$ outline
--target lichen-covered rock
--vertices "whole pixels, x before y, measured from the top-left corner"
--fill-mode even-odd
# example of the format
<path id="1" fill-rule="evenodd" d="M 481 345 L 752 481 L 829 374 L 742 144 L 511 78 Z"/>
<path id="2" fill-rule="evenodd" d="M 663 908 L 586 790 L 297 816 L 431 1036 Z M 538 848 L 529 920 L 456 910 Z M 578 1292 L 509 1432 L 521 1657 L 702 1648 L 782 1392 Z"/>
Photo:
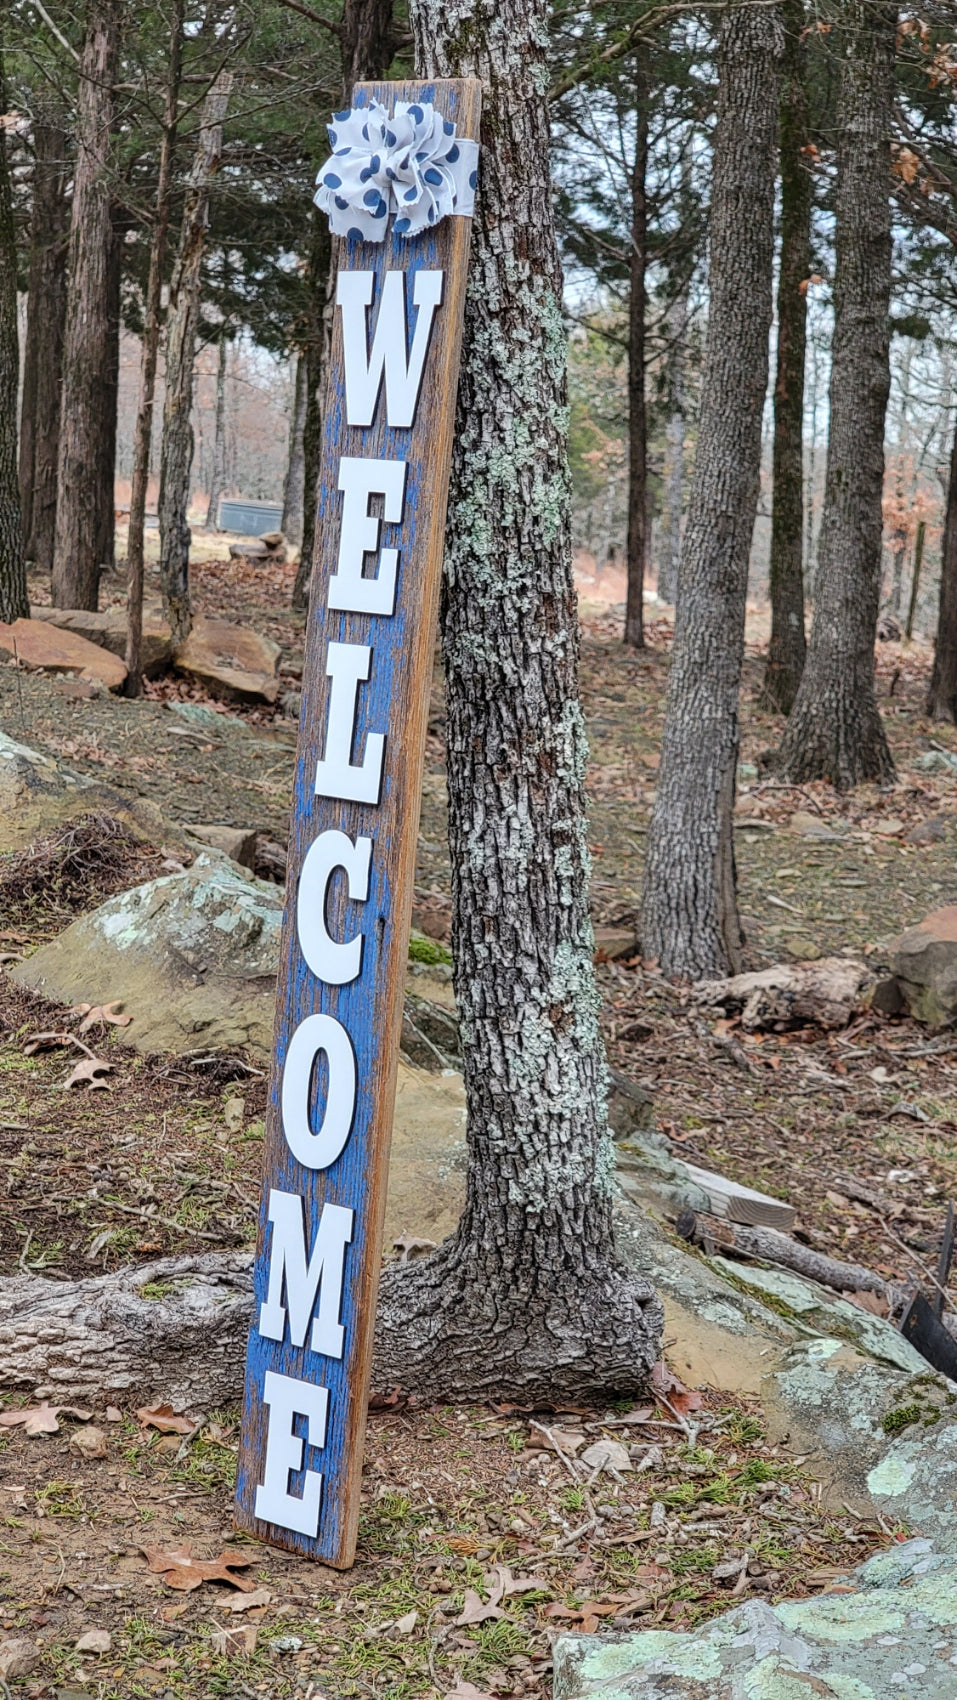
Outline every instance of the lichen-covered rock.
<path id="1" fill-rule="evenodd" d="M 852 1575 L 841 1591 L 773 1606 L 753 1599 L 691 1633 L 653 1629 L 621 1636 L 559 1637 L 554 1650 L 555 1700 L 694 1700 L 812 1700 L 812 1695 L 842 1700 L 950 1700 L 957 1692 L 957 1560 L 934 1553 L 929 1540 L 919 1539 L 877 1556 Z"/>
<path id="2" fill-rule="evenodd" d="M 160 878 L 114 896 L 39 949 L 15 971 L 17 980 L 58 1001 L 99 1003 L 120 998 L 132 1019 L 121 1038 L 146 1052 L 244 1046 L 260 1057 L 268 1056 L 272 1040 L 282 903 L 277 887 L 252 878 L 222 856 L 203 853 L 188 871 Z"/>
<path id="3" fill-rule="evenodd" d="M 957 1017 L 957 904 L 933 911 L 890 943 L 887 954 L 890 967 L 896 979 L 909 1012 L 917 1019 L 936 1027 L 947 1025 Z"/>

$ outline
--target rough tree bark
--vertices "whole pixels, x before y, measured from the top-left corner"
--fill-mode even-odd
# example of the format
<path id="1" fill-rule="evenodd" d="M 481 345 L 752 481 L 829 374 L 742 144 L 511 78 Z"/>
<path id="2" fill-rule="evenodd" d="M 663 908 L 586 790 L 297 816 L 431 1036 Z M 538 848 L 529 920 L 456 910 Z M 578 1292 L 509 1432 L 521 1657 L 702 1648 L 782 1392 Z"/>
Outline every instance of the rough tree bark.
<path id="1" fill-rule="evenodd" d="M 19 379 L 19 349 L 17 311 L 17 258 L 12 189 L 5 130 L 0 122 L 0 620 L 7 622 L 29 615 L 18 474 L 17 402 Z M 6 111 L 3 63 L 0 56 L 0 105 Z"/>
<path id="2" fill-rule="evenodd" d="M 171 212 L 171 191 L 182 64 L 185 0 L 175 0 L 172 16 L 165 105 L 159 157 L 143 329 L 139 398 L 134 430 L 132 476 L 127 555 L 128 589 L 127 596 L 126 695 L 135 699 L 142 692 L 142 626 L 145 573 L 144 530 L 152 441 L 156 375 L 161 331 L 163 273 Z"/>
<path id="3" fill-rule="evenodd" d="M 443 641 L 448 691 L 449 834 L 453 875 L 453 949 L 468 1109 L 468 1195 L 458 1232 L 426 1259 L 386 1273 L 380 1293 L 376 1380 L 425 1397 L 581 1397 L 640 1388 L 654 1358 L 663 1314 L 648 1283 L 616 1264 L 612 1234 L 612 1161 L 605 1116 L 606 1073 L 593 974 L 584 793 L 585 739 L 577 687 L 578 635 L 570 553 L 561 272 L 550 208 L 547 91 L 547 0 L 421 0 L 414 12 L 418 70 L 422 76 L 478 75 L 485 87 L 480 186 L 474 223 L 447 544 Z"/>
<path id="4" fill-rule="evenodd" d="M 52 566 L 56 512 L 57 468 L 60 421 L 60 392 L 66 298 L 66 271 L 69 219 L 67 188 L 69 172 L 68 139 L 60 111 L 39 101 L 34 115 L 32 197 L 20 435 L 19 475 L 25 556 L 48 572 Z"/>
<path id="5" fill-rule="evenodd" d="M 685 287 L 670 305 L 667 320 L 670 343 L 666 372 L 668 410 L 665 428 L 664 507 L 657 580 L 657 592 L 660 600 L 670 604 L 675 600 L 680 556 L 682 507 L 684 484 L 684 450 L 686 423 L 686 355 L 685 342 L 688 324 L 688 296 Z"/>
<path id="6" fill-rule="evenodd" d="M 642 908 L 642 949 L 670 975 L 696 978 L 738 970 L 742 943 L 736 900 L 732 821 L 739 742 L 738 701 L 742 661 L 749 554 L 758 498 L 762 415 L 767 382 L 772 283 L 774 177 L 777 123 L 777 64 L 783 43 L 779 11 L 740 3 L 729 6 L 721 26 L 717 130 L 715 135 L 711 218 L 710 301 L 696 461 L 680 565 L 675 632 L 658 787 L 650 828 Z"/>
<path id="7" fill-rule="evenodd" d="M 219 338 L 216 383 L 216 397 L 212 469 L 206 519 L 207 529 L 218 529 L 219 505 L 226 488 L 226 409 L 229 339 L 224 328 Z"/>
<path id="8" fill-rule="evenodd" d="M 643 597 L 648 548 L 647 425 L 645 393 L 645 345 L 647 234 L 646 176 L 648 144 L 648 69 L 643 52 L 638 54 L 635 73 L 636 137 L 631 182 L 632 219 L 631 224 L 628 359 L 629 468 L 627 538 L 627 580 L 624 643 L 632 648 L 644 648 Z"/>
<path id="9" fill-rule="evenodd" d="M 26 1390 L 64 1401 L 99 1400 L 110 1394 L 145 1400 L 157 1396 L 192 1411 L 207 1411 L 239 1397 L 252 1304 L 252 1261 L 250 1252 L 217 1253 L 197 1257 L 171 1258 L 68 1284 L 33 1275 L 7 1277 L 0 1285 L 0 1386 Z M 162 1282 L 171 1288 L 162 1298 L 142 1297 L 144 1285 Z"/>
<path id="10" fill-rule="evenodd" d="M 307 274 L 309 297 L 302 355 L 306 363 L 306 397 L 303 435 L 304 483 L 302 543 L 291 602 L 293 609 L 306 610 L 315 554 L 316 528 L 316 503 L 322 439 L 322 401 L 331 335 L 331 308 L 330 285 L 331 245 L 327 221 L 314 207 L 310 231 L 310 247 Z M 394 53 L 393 24 L 394 0 L 345 0 L 340 39 L 340 58 L 343 106 L 350 105 L 354 82 L 384 77 Z"/>
<path id="11" fill-rule="evenodd" d="M 165 388 L 158 515 L 160 535 L 160 574 L 164 614 L 178 645 L 188 636 L 192 623 L 188 575 L 191 534 L 187 518 L 194 442 L 191 420 L 196 340 L 200 301 L 201 270 L 207 226 L 210 183 L 219 166 L 222 148 L 222 127 L 233 83 L 232 72 L 220 71 L 204 100 L 196 150 L 186 189 L 179 246 L 169 290 L 166 343 Z"/>
<path id="12" fill-rule="evenodd" d="M 782 13 L 785 37 L 780 114 L 781 244 L 777 304 L 778 332 L 774 401 L 773 486 L 769 578 L 771 632 L 763 695 L 769 706 L 786 715 L 791 711 L 801 678 L 806 652 L 803 558 L 804 381 L 807 313 L 806 292 L 810 272 L 812 179 L 801 150 L 808 142 L 807 56 L 804 0 L 783 0 Z"/>
<path id="13" fill-rule="evenodd" d="M 76 133 L 77 149 L 73 188 L 57 478 L 58 492 L 52 576 L 52 597 L 55 607 L 97 609 L 101 543 L 104 535 L 102 457 L 102 434 L 113 391 L 110 321 L 110 259 L 112 244 L 110 161 L 114 106 L 113 85 L 116 73 L 122 0 L 89 0 L 85 35 L 80 60 Z M 112 480 L 109 492 L 110 526 L 113 521 Z"/>
<path id="14" fill-rule="evenodd" d="M 843 791 L 864 780 L 890 781 L 895 771 L 874 693 L 874 653 L 880 594 L 885 413 L 889 391 L 889 316 L 891 277 L 890 145 L 893 121 L 896 9 L 882 0 L 847 0 L 831 42 L 839 41 L 843 61 L 839 103 L 836 208 L 836 257 L 828 451 L 814 618 L 802 680 L 781 746 L 780 767 L 795 783 L 824 778 Z"/>
<path id="15" fill-rule="evenodd" d="M 300 353 L 296 356 L 286 478 L 284 485 L 283 509 L 280 528 L 289 541 L 298 546 L 303 538 L 303 506 L 305 477 L 304 434 L 307 398 L 307 364 L 304 356 Z"/>
<path id="16" fill-rule="evenodd" d="M 933 672 L 928 695 L 926 713 L 936 721 L 957 723 L 957 421 L 955 432 L 951 457 L 942 543 L 939 613 Z"/>
<path id="17" fill-rule="evenodd" d="M 100 571 L 114 566 L 116 517 L 115 500 L 115 480 L 119 390 L 122 269 L 126 230 L 130 227 L 121 207 L 115 204 L 111 210 L 110 243 L 107 259 L 106 321 L 107 325 L 107 358 L 102 395 L 103 407 L 96 447 L 98 491 L 96 506 L 97 516 L 95 554 Z"/>

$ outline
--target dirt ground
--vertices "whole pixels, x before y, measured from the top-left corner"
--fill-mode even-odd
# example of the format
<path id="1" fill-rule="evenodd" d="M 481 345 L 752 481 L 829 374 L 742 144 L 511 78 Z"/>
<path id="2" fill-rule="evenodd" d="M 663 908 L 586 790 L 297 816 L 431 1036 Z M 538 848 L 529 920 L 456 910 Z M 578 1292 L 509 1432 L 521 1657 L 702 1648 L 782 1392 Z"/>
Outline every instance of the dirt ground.
<path id="1" fill-rule="evenodd" d="M 61 1417 L 59 1433 L 28 1437 L 21 1427 L 0 1428 L 0 1630 L 37 1644 L 37 1663 L 10 1691 L 71 1700 L 140 1696 L 448 1696 L 548 1694 L 550 1634 L 563 1625 L 688 1624 L 752 1592 L 790 1596 L 827 1583 L 896 1531 L 825 1511 L 799 1461 L 764 1444 L 760 1410 L 715 1395 L 678 1409 L 540 1414 L 565 1456 L 520 1411 L 389 1408 L 371 1413 L 358 1565 L 345 1576 L 234 1538 L 230 1515 L 236 1412 L 204 1412 L 193 1435 L 161 1434 L 128 1411 Z M 905 1280 L 935 1261 L 947 1199 L 957 1194 L 957 1038 L 874 1016 L 828 1037 L 815 1030 L 750 1037 L 700 1012 L 637 958 L 598 967 L 611 1060 L 651 1092 L 659 1126 L 696 1160 L 793 1202 L 809 1243 Z M 168 1253 L 248 1244 L 257 1210 L 265 1081 L 243 1057 L 193 1063 L 130 1055 L 101 1023 L 86 1039 L 112 1067 L 105 1090 L 61 1090 L 78 1054 L 67 1044 L 25 1049 L 35 1034 L 63 1029 L 56 1011 L 0 978 L 0 1270 L 75 1277 Z M 876 960 L 899 927 L 956 898 L 957 735 L 921 717 L 930 653 L 923 646 L 880 646 L 880 699 L 900 776 L 895 787 L 836 798 L 824 787 L 780 788 L 762 764 L 781 727 L 760 705 L 762 616 L 749 620 L 736 846 L 751 964 L 864 949 Z M 9 734 L 156 803 L 170 823 L 227 822 L 285 838 L 296 730 L 291 707 L 245 711 L 214 704 L 180 680 L 158 681 L 145 702 L 67 699 L 48 678 L 0 667 L 0 726 Z M 583 604 L 583 678 L 592 753 L 589 787 L 595 921 L 629 926 L 635 917 L 663 718 L 671 627 L 661 610 L 641 656 L 622 651 L 616 611 Z M 194 569 L 199 609 L 250 622 L 281 643 L 284 684 L 294 693 L 302 667 L 302 618 L 287 611 L 293 568 L 251 569 L 209 558 Z M 417 903 L 440 934 L 449 915 L 440 677 L 435 678 L 417 876 Z M 142 1549 L 186 1544 L 201 1558 L 249 1558 L 256 1603 L 222 1580 L 182 1594 L 149 1569 Z M 0 951 L 26 951 L 84 903 L 74 889 L 35 896 L 0 916 Z M 630 1448 L 621 1479 L 577 1469 L 569 1459 L 605 1435 Z M 216 707 L 216 718 L 190 724 L 168 708 L 173 698 Z M 75 1650 L 90 1629 L 110 1632 L 101 1652 Z M 121 601 L 120 579 L 106 581 L 104 602 Z M 103 1438 L 80 1450 L 91 1424 Z"/>

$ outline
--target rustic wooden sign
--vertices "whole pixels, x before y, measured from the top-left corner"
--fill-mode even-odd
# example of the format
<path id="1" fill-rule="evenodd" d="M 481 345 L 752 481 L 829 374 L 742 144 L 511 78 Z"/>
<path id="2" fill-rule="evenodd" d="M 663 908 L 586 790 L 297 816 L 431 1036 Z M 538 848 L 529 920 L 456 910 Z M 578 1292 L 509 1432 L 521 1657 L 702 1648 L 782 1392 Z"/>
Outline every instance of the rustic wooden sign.
<path id="1" fill-rule="evenodd" d="M 310 604 L 257 1258 L 237 1496 L 237 1522 L 267 1540 L 342 1568 L 353 1562 L 415 865 L 426 729 L 434 650 L 471 220 L 450 215 L 425 233 L 403 239 L 391 226 L 381 244 L 347 236 L 335 242 L 336 299 L 319 490 L 319 544 Z M 358 85 L 353 104 L 431 101 L 465 139 L 478 137 L 481 85 L 473 80 Z"/>

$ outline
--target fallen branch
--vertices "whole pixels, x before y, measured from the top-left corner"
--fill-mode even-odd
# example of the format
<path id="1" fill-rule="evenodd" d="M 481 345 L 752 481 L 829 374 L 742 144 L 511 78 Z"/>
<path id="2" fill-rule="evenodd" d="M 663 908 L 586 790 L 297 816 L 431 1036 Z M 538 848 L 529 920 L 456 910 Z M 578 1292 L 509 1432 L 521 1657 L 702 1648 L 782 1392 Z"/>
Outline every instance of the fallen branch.
<path id="1" fill-rule="evenodd" d="M 780 1025 L 816 1025 L 826 1029 L 844 1028 L 863 1006 L 875 976 L 865 963 L 844 958 L 826 958 L 804 965 L 778 963 L 765 970 L 698 984 L 693 991 L 694 1002 L 703 1005 L 742 1006 L 741 1025 L 747 1031 Z"/>
<path id="2" fill-rule="evenodd" d="M 679 1218 L 677 1226 L 681 1236 L 706 1249 L 732 1253 L 786 1268 L 837 1292 L 870 1292 L 886 1302 L 891 1312 L 898 1308 L 904 1296 L 903 1291 L 866 1267 L 833 1259 L 774 1229 L 741 1225 L 688 1210 Z"/>

